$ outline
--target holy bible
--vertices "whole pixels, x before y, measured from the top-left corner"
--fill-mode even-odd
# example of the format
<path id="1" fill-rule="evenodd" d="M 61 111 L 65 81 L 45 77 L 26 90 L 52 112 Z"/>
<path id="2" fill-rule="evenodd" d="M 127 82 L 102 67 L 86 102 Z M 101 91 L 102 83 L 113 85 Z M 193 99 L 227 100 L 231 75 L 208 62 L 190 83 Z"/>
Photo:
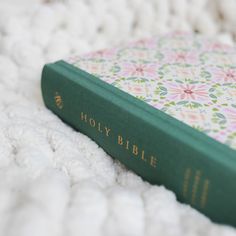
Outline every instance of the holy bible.
<path id="1" fill-rule="evenodd" d="M 216 222 L 230 224 L 236 226 L 236 109 L 236 48 L 192 34 L 176 32 L 168 34 L 123 44 L 111 49 L 106 49 L 79 56 L 75 56 L 45 65 L 43 71 L 41 84 L 43 98 L 46 106 L 65 122 L 81 132 L 87 135 L 102 147 L 105 151 L 146 180 L 153 184 L 161 184 L 174 191 L 179 201 L 189 204 L 211 218 Z"/>

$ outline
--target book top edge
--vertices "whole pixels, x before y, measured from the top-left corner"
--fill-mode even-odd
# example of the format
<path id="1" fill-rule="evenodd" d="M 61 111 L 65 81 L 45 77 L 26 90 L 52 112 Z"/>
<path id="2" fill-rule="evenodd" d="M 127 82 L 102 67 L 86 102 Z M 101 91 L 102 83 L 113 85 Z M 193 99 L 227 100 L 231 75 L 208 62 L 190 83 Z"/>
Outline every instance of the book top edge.
<path id="1" fill-rule="evenodd" d="M 192 34 L 179 32 L 133 42 L 110 49 L 106 49 L 70 58 L 64 61 L 99 78 L 105 82 L 137 98 L 194 128 L 233 149 L 236 149 L 236 48 Z"/>

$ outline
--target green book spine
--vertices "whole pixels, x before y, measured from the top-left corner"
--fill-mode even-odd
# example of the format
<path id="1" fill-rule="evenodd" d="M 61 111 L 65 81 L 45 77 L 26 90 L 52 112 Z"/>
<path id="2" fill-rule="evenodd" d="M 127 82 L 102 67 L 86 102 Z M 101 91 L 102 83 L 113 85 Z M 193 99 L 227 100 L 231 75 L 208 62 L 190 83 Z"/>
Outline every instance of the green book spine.
<path id="1" fill-rule="evenodd" d="M 177 120 L 130 95 L 106 83 L 98 78 L 63 61 L 45 65 L 42 75 L 42 92 L 44 101 L 47 107 L 60 117 L 63 121 L 90 137 L 102 147 L 105 151 L 146 180 L 154 184 L 162 184 L 175 192 L 179 201 L 189 204 L 217 222 L 230 224 L 236 226 L 236 188 L 235 184 L 236 174 L 235 151 Z"/>

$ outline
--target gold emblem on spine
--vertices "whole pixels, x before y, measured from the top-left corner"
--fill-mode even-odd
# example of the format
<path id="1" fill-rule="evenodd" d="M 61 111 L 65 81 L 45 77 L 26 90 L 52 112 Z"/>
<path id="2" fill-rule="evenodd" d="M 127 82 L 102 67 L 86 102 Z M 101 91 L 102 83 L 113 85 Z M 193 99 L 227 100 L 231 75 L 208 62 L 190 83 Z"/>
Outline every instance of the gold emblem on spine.
<path id="1" fill-rule="evenodd" d="M 63 102 L 62 98 L 59 94 L 58 92 L 55 92 L 54 98 L 56 105 L 59 109 L 62 109 L 63 107 Z"/>

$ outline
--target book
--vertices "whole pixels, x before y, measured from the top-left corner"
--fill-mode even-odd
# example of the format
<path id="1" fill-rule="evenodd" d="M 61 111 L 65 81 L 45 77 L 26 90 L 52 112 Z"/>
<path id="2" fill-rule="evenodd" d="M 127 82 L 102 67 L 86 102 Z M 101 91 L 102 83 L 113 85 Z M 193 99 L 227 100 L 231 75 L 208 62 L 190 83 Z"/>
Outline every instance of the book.
<path id="1" fill-rule="evenodd" d="M 236 226 L 236 132 L 236 48 L 222 44 L 198 35 L 180 32 L 175 32 L 167 34 L 120 45 L 114 48 L 101 50 L 47 64 L 43 68 L 41 84 L 43 98 L 46 106 L 68 124 L 91 138 L 110 155 L 118 160 L 150 183 L 162 185 L 175 192 L 178 200 L 190 205 L 209 217 L 215 222 L 229 224 Z"/>

